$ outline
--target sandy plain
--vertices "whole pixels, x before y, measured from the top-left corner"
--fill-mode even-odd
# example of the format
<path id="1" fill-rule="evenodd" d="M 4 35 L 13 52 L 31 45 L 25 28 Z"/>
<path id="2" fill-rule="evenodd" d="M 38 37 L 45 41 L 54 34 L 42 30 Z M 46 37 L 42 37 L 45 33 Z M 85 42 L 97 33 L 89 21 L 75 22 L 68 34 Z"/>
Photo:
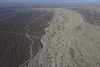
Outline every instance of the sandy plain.
<path id="1" fill-rule="evenodd" d="M 27 67 L 99 67 L 100 65 L 100 35 L 99 37 L 100 31 L 100 27 L 97 25 L 91 24 L 91 22 L 89 21 L 85 21 L 84 15 L 76 11 L 68 9 L 61 8 L 57 8 L 55 11 L 53 18 L 53 20 L 51 20 L 49 27 L 48 26 L 45 30 L 45 34 L 42 36 L 41 41 L 42 45 L 43 43 L 43 48 L 39 50 L 39 51 L 35 57 L 29 61 L 29 63 Z"/>

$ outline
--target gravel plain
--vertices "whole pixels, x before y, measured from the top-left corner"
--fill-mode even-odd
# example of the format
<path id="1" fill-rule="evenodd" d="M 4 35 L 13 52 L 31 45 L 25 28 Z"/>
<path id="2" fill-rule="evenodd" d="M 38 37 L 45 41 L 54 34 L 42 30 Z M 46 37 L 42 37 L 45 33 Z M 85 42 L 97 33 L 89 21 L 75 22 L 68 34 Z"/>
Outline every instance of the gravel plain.
<path id="1" fill-rule="evenodd" d="M 84 19 L 81 14 L 75 11 L 67 9 L 60 8 L 56 8 L 58 9 L 55 9 L 55 14 L 54 12 L 53 20 L 51 20 L 49 27 L 48 26 L 45 30 L 45 34 L 42 36 L 41 41 L 42 45 L 43 43 L 43 48 L 41 49 L 40 50 L 34 58 L 30 60 L 28 66 L 26 67 L 100 67 L 100 34 L 100 27 L 95 25 L 91 25 L 91 24 L 84 21 Z"/>

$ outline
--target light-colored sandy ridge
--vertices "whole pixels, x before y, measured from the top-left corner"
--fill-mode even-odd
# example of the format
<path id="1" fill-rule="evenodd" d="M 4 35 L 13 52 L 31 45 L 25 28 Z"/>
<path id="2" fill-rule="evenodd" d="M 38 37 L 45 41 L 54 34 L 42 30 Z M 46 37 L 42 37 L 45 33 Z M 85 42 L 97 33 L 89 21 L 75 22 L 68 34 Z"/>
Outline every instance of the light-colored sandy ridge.
<path id="1" fill-rule="evenodd" d="M 50 24 L 50 26 L 45 29 L 45 35 L 43 35 L 41 41 L 43 45 L 43 47 L 35 57 L 29 62 L 28 67 L 100 67 L 100 36 L 100 27 L 91 25 L 91 24 L 84 22 L 83 19 L 80 14 L 74 11 L 66 9 L 57 8 L 54 15 L 53 19 Z"/>

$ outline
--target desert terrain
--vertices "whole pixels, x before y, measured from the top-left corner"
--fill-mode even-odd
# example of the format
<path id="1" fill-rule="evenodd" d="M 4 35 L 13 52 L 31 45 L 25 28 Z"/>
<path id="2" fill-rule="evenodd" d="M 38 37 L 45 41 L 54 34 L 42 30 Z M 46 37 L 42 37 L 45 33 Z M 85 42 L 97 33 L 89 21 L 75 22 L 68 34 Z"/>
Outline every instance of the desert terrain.
<path id="1" fill-rule="evenodd" d="M 53 12 L 46 11 L 44 10 L 45 11 L 37 10 L 18 10 L 8 9 L 10 10 L 6 9 L 0 9 L 0 67 L 17 67 L 22 64 L 26 62 L 26 60 L 28 64 L 28 59 L 30 59 L 34 57 L 36 55 L 40 48 L 42 48 L 42 45 L 40 41 L 41 36 L 44 34 L 44 29 L 49 25 L 49 21 L 51 20 L 53 16 Z M 32 50 L 31 48 L 32 46 Z"/>
<path id="2" fill-rule="evenodd" d="M 100 18 L 100 8 L 99 6 L 83 5 L 79 6 L 81 5 L 74 6 L 76 5 L 70 5 L 72 6 L 55 7 L 51 7 L 45 8 L 47 7 L 37 8 L 31 8 L 33 7 L 26 9 L 13 9 L 15 10 L 9 9 L 11 10 L 5 9 L 0 9 L 0 67 L 100 67 Z"/>
<path id="3" fill-rule="evenodd" d="M 39 51 L 35 57 L 30 61 L 27 67 L 100 67 L 100 35 L 99 37 L 100 31 L 100 23 L 99 19 L 100 17 L 100 13 L 91 9 L 79 9 L 75 10 L 67 8 L 56 8 L 55 11 L 53 18 L 50 23 L 49 28 L 48 26 L 45 30 L 45 34 L 42 36 L 41 41 L 42 45 L 43 43 L 43 48 L 39 50 Z"/>

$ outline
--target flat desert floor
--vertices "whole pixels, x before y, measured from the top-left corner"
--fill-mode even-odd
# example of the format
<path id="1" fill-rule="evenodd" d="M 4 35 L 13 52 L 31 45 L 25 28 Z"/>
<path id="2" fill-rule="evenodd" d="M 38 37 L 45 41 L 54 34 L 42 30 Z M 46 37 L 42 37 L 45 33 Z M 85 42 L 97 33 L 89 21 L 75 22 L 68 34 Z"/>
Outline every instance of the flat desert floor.
<path id="1" fill-rule="evenodd" d="M 27 64 L 29 60 L 33 58 L 42 47 L 43 46 L 41 42 L 40 41 L 41 37 L 44 33 L 45 28 L 49 25 L 49 21 L 51 20 L 53 16 L 53 12 L 42 10 L 43 11 L 39 10 L 19 10 L 9 9 L 11 10 L 5 9 L 0 9 L 0 67 L 17 67 L 22 64 Z"/>
<path id="2" fill-rule="evenodd" d="M 42 36 L 41 41 L 42 45 L 43 43 L 43 48 L 39 50 L 39 51 L 35 57 L 29 62 L 28 67 L 100 67 L 100 19 L 99 21 L 100 16 L 100 12 L 95 11 L 91 9 L 74 9 L 56 8 L 54 14 L 53 18 L 50 23 L 49 28 L 48 26 L 45 30 L 45 34 Z"/>
<path id="3" fill-rule="evenodd" d="M 100 7 L 84 6 L 82 7 L 71 7 L 51 8 L 31 8 L 30 11 L 24 11 L 18 12 L 20 11 L 15 11 L 11 13 L 7 14 L 2 14 L 5 11 L 1 11 L 0 20 L 0 52 L 0 67 L 100 67 L 100 18 Z M 11 12 L 10 10 L 6 12 Z M 5 15 L 6 15 L 6 19 L 5 16 Z"/>

